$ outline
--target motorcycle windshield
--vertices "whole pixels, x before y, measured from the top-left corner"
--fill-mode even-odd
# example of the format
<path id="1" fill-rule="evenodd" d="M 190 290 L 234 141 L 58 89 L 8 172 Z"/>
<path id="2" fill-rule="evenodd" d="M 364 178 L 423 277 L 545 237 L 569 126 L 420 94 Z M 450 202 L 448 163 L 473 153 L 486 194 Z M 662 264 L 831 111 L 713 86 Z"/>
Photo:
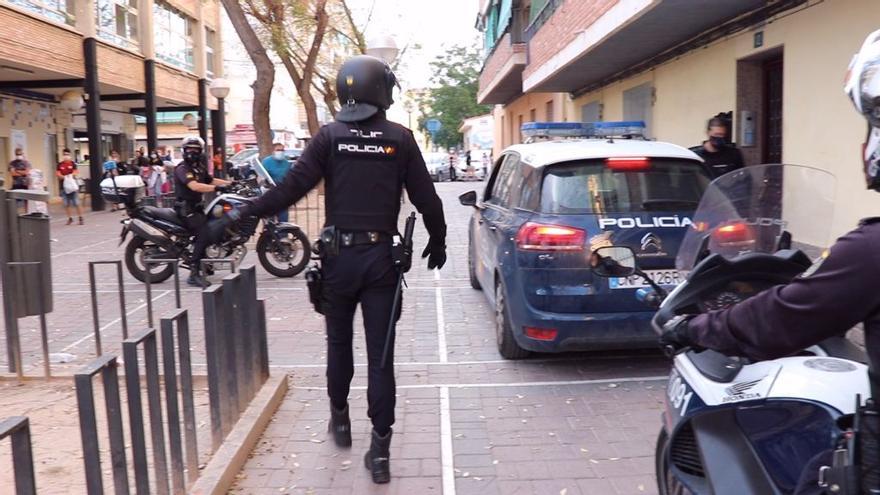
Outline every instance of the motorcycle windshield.
<path id="1" fill-rule="evenodd" d="M 824 170 L 795 165 L 768 164 L 749 167 L 725 174 L 712 182 L 703 195 L 678 253 L 675 266 L 681 271 L 689 271 L 709 254 L 718 254 L 729 259 L 751 252 L 774 253 L 780 246 L 785 248 L 790 235 L 791 248 L 803 250 L 813 261 L 821 257 L 830 244 L 836 182 L 834 175 Z"/>
<path id="2" fill-rule="evenodd" d="M 273 187 L 276 185 L 274 181 L 262 164 L 257 155 L 253 155 L 248 157 L 243 161 L 235 166 L 243 171 L 242 176 L 247 176 L 248 174 L 245 170 L 249 169 L 254 171 L 258 177 L 261 184 L 269 187 Z"/>

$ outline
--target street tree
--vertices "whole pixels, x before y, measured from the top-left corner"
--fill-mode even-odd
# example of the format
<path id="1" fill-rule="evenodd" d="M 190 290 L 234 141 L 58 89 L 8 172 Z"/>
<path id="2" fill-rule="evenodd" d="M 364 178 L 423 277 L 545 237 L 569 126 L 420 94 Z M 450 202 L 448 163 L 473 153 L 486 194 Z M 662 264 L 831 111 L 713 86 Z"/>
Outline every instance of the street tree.
<path id="1" fill-rule="evenodd" d="M 433 75 L 431 81 L 433 85 L 423 100 L 418 103 L 421 113 L 419 120 L 419 127 L 426 132 L 425 123 L 432 118 L 439 120 L 442 126 L 433 139 L 435 144 L 445 148 L 454 147 L 462 143 L 462 134 L 458 131 L 463 119 L 488 113 L 492 107 L 477 104 L 478 80 L 482 63 L 482 58 L 478 49 L 472 46 L 455 46 L 442 55 L 437 57 L 431 64 Z"/>
<path id="2" fill-rule="evenodd" d="M 305 110 L 308 128 L 311 135 L 315 135 L 319 128 L 317 95 L 334 117 L 338 107 L 335 80 L 336 73 L 344 60 L 353 54 L 366 52 L 364 28 L 359 26 L 346 0 L 244 0 L 245 11 L 260 29 L 264 45 L 271 48 L 292 80 Z"/>
<path id="3" fill-rule="evenodd" d="M 254 94 L 252 110 L 254 130 L 261 156 L 268 155 L 272 149 L 272 134 L 270 120 L 270 103 L 275 74 L 274 65 L 267 52 L 262 42 L 250 23 L 247 16 L 238 0 L 221 0 L 231 22 L 246 50 L 256 69 L 255 81 L 251 84 Z"/>

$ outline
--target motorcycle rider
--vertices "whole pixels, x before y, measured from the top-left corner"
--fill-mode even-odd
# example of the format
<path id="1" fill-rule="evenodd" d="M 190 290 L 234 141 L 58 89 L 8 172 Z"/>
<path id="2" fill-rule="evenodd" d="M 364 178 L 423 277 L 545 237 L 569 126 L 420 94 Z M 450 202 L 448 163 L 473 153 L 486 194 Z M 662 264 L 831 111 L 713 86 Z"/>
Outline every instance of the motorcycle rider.
<path id="1" fill-rule="evenodd" d="M 385 111 L 393 102 L 392 94 L 396 79 L 390 67 L 378 58 L 362 55 L 346 60 L 337 76 L 337 90 L 342 106 L 334 122 L 322 127 L 280 185 L 239 211 L 229 212 L 230 222 L 242 217 L 269 215 L 283 210 L 297 201 L 324 179 L 326 188 L 326 220 L 322 238 L 323 287 L 319 303 L 326 320 L 328 348 L 327 378 L 331 412 L 329 428 L 338 447 L 351 447 L 351 428 L 348 410 L 348 396 L 354 371 L 352 350 L 353 320 L 356 307 L 360 302 L 364 322 L 368 360 L 368 415 L 372 421 L 371 446 L 365 456 L 365 464 L 376 484 L 390 482 L 389 449 L 394 421 L 395 385 L 393 366 L 380 366 L 395 295 L 397 274 L 392 261 L 392 236 L 397 234 L 401 192 L 405 186 L 411 202 L 421 214 L 431 238 L 421 257 L 428 258 L 428 269 L 441 268 L 446 260 L 446 226 L 441 202 L 411 131 L 386 119 Z M 387 363 L 394 363 L 392 351 Z"/>
<path id="2" fill-rule="evenodd" d="M 190 136 L 184 138 L 181 143 L 183 159 L 175 168 L 174 173 L 175 209 L 177 213 L 183 220 L 186 227 L 196 236 L 193 245 L 193 250 L 190 269 L 190 275 L 187 281 L 188 285 L 203 288 L 211 285 L 202 274 L 201 262 L 207 248 L 212 241 L 211 231 L 206 228 L 207 219 L 204 213 L 203 194 L 217 191 L 231 182 L 215 178 L 209 175 L 203 155 L 204 142 L 199 136 Z"/>
<path id="3" fill-rule="evenodd" d="M 858 228 L 838 239 L 825 258 L 787 285 L 770 289 L 727 309 L 694 316 L 679 316 L 666 323 L 660 340 L 663 345 L 678 349 L 689 347 L 712 349 L 728 355 L 743 356 L 757 360 L 773 359 L 786 356 L 834 336 L 841 335 L 860 322 L 864 325 L 865 345 L 871 366 L 869 372 L 874 400 L 880 399 L 878 367 L 880 363 L 880 295 L 875 288 L 880 275 L 880 216 L 863 220 Z M 869 35 L 851 64 L 845 90 L 857 109 L 868 122 L 868 133 L 864 153 L 864 172 L 868 189 L 880 192 L 880 29 Z M 815 493 L 816 483 L 802 480 L 800 493 Z M 804 473 L 806 477 L 815 477 L 815 471 L 808 468 Z M 827 464 L 827 458 L 818 460 L 818 464 Z"/>

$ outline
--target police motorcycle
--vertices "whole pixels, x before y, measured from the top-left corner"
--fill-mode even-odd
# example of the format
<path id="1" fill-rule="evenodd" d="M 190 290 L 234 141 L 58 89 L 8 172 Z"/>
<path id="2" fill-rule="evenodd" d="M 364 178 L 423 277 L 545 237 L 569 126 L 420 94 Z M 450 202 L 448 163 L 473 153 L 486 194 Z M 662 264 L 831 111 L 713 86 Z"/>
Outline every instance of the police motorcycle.
<path id="1" fill-rule="evenodd" d="M 655 455 L 658 490 L 661 495 L 708 494 L 792 494 L 811 459 L 833 450 L 836 457 L 847 451 L 845 443 L 853 441 L 853 418 L 863 399 L 871 397 L 865 352 L 841 335 L 781 359 L 755 362 L 709 350 L 687 350 L 674 355 Z M 820 263 L 829 244 L 833 205 L 834 177 L 826 171 L 791 165 L 762 165 L 731 172 L 712 182 L 701 200 L 677 257 L 677 269 L 688 274 L 686 280 L 669 292 L 644 276 L 649 288 L 639 289 L 636 297 L 658 310 L 652 324 L 659 335 L 665 323 L 678 315 L 703 313 L 727 308 L 772 287 L 788 283 L 796 276 L 808 276 Z M 595 249 L 591 259 L 594 274 L 605 277 L 639 276 L 637 256 L 629 247 L 611 246 Z M 840 482 L 830 483 L 830 465 L 815 474 L 831 493 L 843 493 Z"/>
<path id="2" fill-rule="evenodd" d="M 189 268 L 194 237 L 175 210 L 171 208 L 160 208 L 142 204 L 145 187 L 141 176 L 108 177 L 101 182 L 102 195 L 107 202 L 125 205 L 127 214 L 120 237 L 120 246 L 131 233 L 132 237 L 125 250 L 125 263 L 129 272 L 139 281 L 146 281 L 148 274 L 152 283 L 163 282 L 173 275 L 173 267 L 168 264 L 147 264 L 148 260 L 179 259 L 185 268 Z M 260 263 L 266 271 L 277 277 L 292 277 L 303 271 L 308 263 L 311 246 L 306 234 L 295 224 L 278 222 L 272 217 L 243 219 L 234 227 L 226 230 L 220 242 L 208 247 L 205 259 L 215 258 L 240 262 L 247 253 L 247 243 L 256 232 L 261 219 L 263 227 L 256 242 L 256 250 Z M 204 212 L 210 222 L 227 212 L 251 202 L 275 184 L 258 161 L 249 165 L 253 171 L 245 179 L 235 182 L 206 205 Z M 205 269 L 210 273 L 213 267 L 209 265 Z"/>

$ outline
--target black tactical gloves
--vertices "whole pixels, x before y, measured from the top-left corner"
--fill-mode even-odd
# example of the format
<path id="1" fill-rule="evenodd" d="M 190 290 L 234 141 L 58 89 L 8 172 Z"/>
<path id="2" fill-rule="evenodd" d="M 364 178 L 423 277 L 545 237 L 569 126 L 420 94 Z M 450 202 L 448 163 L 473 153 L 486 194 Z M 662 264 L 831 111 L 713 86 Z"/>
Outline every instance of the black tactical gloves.
<path id="1" fill-rule="evenodd" d="M 423 259 L 428 258 L 428 269 L 431 270 L 436 268 L 441 269 L 444 265 L 447 259 L 446 252 L 446 247 L 443 242 L 437 243 L 432 240 L 431 239 L 421 255 Z"/>

